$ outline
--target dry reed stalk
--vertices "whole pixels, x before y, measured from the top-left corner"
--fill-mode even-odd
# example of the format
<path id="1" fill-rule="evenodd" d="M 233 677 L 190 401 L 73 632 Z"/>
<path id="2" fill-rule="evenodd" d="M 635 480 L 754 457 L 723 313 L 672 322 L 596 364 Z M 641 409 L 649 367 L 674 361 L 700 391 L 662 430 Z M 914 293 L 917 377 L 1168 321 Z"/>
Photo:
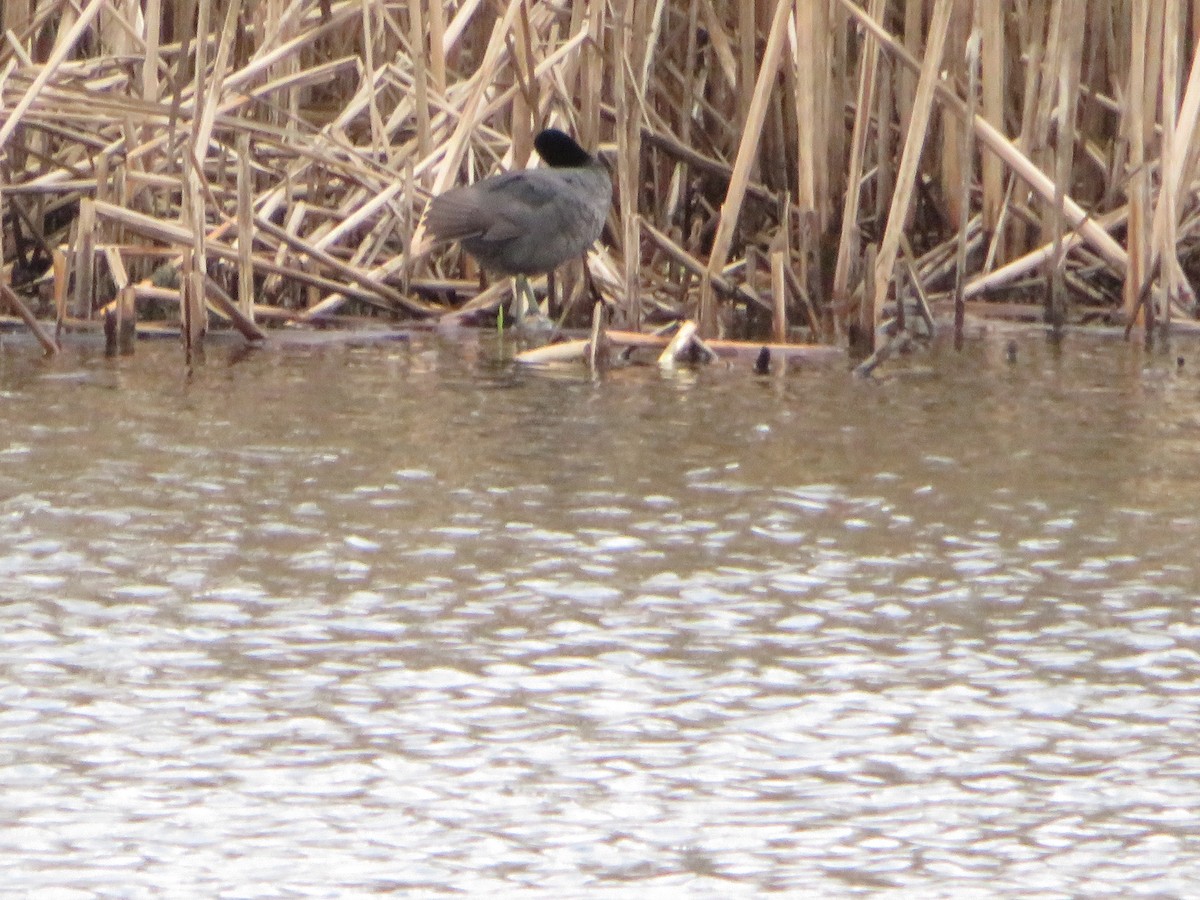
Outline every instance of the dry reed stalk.
<path id="1" fill-rule="evenodd" d="M 969 204 L 964 205 L 962 195 L 963 178 L 970 178 L 970 171 L 964 172 L 962 131 L 969 129 L 969 118 L 961 122 L 954 116 L 945 116 L 937 120 L 938 127 L 929 148 L 934 178 L 940 186 L 948 228 L 958 231 L 964 228 L 970 217 Z M 966 48 L 971 29 L 972 18 L 970 10 L 973 0 L 955 0 L 943 52 L 945 58 L 954 60 L 963 59 L 972 64 Z M 969 71 L 964 71 L 961 81 L 968 81 L 972 76 Z M 977 100 L 967 99 L 973 111 L 977 109 Z"/>
<path id="2" fill-rule="evenodd" d="M 408 0 L 409 24 L 409 49 L 414 58 L 412 69 L 414 80 L 413 104 L 416 114 L 417 152 L 422 157 L 428 155 L 431 144 L 430 122 L 431 118 L 426 59 L 427 48 L 424 10 L 425 4 L 424 0 Z M 373 69 L 372 60 L 368 56 L 369 70 Z M 364 4 L 364 14 L 368 10 Z"/>
<path id="3" fill-rule="evenodd" d="M 777 0 L 767 41 L 745 127 L 735 160 L 732 177 L 720 213 L 716 234 L 707 269 L 702 279 L 699 306 L 699 322 L 701 334 L 706 337 L 716 329 L 712 277 L 726 264 L 734 235 L 768 102 L 780 61 L 790 6 L 790 0 Z"/>
<path id="4" fill-rule="evenodd" d="M 1045 201 L 1053 202 L 1053 181 L 995 127 L 978 115 L 973 122 L 977 140 L 1004 161 L 1017 177 Z M 1069 196 L 1063 199 L 1068 221 L 1118 274 L 1124 275 L 1127 262 L 1125 250 L 1093 220 L 1079 204 Z M 876 36 L 893 57 L 911 69 L 920 69 L 920 63 L 899 45 L 876 20 L 871 19 L 850 0 L 837 0 L 859 22 Z M 944 84 L 939 81 L 935 86 L 939 99 L 954 114 L 961 117 L 966 115 L 965 103 Z"/>
<path id="5" fill-rule="evenodd" d="M 409 298 L 372 277 L 369 273 L 357 269 L 342 262 L 335 257 L 299 237 L 292 231 L 278 226 L 266 219 L 255 217 L 254 224 L 263 233 L 279 239 L 281 248 L 286 246 L 294 252 L 302 254 L 345 279 L 349 283 L 356 283 L 365 291 L 376 294 L 382 299 L 401 308 L 409 302 Z"/>
<path id="6" fill-rule="evenodd" d="M 161 23 L 162 7 L 161 0 L 146 0 L 144 15 L 145 31 L 145 42 L 144 55 L 141 62 L 141 97 L 147 101 L 155 101 L 159 99 L 159 68 L 163 63 L 160 53 Z"/>
<path id="7" fill-rule="evenodd" d="M 387 131 L 379 106 L 379 82 L 385 70 L 375 64 L 376 45 L 383 43 L 379 32 L 383 29 L 382 22 L 388 18 L 383 8 L 363 2 L 362 7 L 362 19 L 363 37 L 362 44 L 364 77 L 358 95 L 365 103 L 372 136 L 372 143 L 381 147 L 387 147 L 386 135 Z M 418 112 L 418 143 L 428 137 L 427 120 Z M 424 96 L 423 84 L 419 84 L 415 93 L 419 99 Z M 422 74 L 425 68 L 417 65 L 416 70 Z M 418 110 L 424 109 L 418 100 Z M 339 137 L 344 132 L 338 128 Z M 354 106 L 353 101 L 347 106 Z"/>
<path id="8" fill-rule="evenodd" d="M 458 122 L 442 153 L 441 162 L 430 189 L 431 194 L 442 193 L 450 186 L 457 173 L 458 166 L 465 154 L 467 142 L 472 130 L 478 122 L 479 112 L 484 98 L 498 68 L 505 45 L 505 37 L 512 29 L 515 18 L 522 6 L 522 0 L 508 0 L 503 16 L 496 22 L 479 67 L 472 79 L 473 83 Z M 424 230 L 419 224 L 413 235 L 414 250 Z"/>
<path id="9" fill-rule="evenodd" d="M 54 76 L 67 57 L 75 48 L 77 43 L 107 1 L 108 0 L 90 0 L 66 33 L 62 35 L 50 57 L 42 67 L 33 82 L 0 125 L 0 149 L 4 148 L 12 134 L 25 114 L 41 92 Z"/>
<path id="10" fill-rule="evenodd" d="M 642 222 L 642 229 L 646 235 L 676 263 L 685 271 L 698 278 L 704 277 L 707 266 L 664 233 L 647 222 Z M 712 274 L 711 279 L 714 291 L 737 302 L 756 303 L 760 300 L 720 274 Z"/>
<path id="11" fill-rule="evenodd" d="M 959 227 L 956 253 L 954 303 L 954 344 L 956 351 L 963 348 L 965 309 L 963 292 L 966 274 L 969 222 L 965 217 Z M 973 121 L 976 116 L 979 97 L 980 63 L 982 36 L 979 31 L 974 31 L 966 42 L 967 88 L 967 122 Z M 963 127 L 960 134 L 959 161 L 959 174 L 961 179 L 959 201 L 960 209 L 965 216 L 970 207 L 970 194 L 973 181 L 974 128 Z M 921 288 L 919 280 L 914 278 L 914 285 L 919 292 Z"/>
<path id="12" fill-rule="evenodd" d="M 136 291 L 133 286 L 128 285 L 120 289 L 115 305 L 115 313 L 112 317 L 115 321 L 116 345 L 108 351 L 128 355 L 134 353 L 136 342 L 137 316 L 136 303 Z M 106 327 L 108 321 L 106 317 Z"/>
<path id="13" fill-rule="evenodd" d="M 795 39 L 790 42 L 792 49 L 792 67 L 796 80 L 795 113 L 797 128 L 797 158 L 799 162 L 796 201 L 799 209 L 816 210 L 820 207 L 817 188 L 817 170 L 825 161 L 820 149 L 827 146 L 826 136 L 820 133 L 817 117 L 817 75 L 815 71 L 819 58 L 816 47 L 824 45 L 823 35 L 820 31 L 820 16 L 818 7 L 825 6 L 822 2 L 797 3 L 794 21 Z"/>
<path id="14" fill-rule="evenodd" d="M 703 26 L 712 50 L 718 73 L 724 76 L 726 85 L 732 86 L 737 84 L 737 70 L 736 57 L 726 28 L 712 0 L 700 0 L 701 4 L 700 10 L 704 22 Z"/>
<path id="15" fill-rule="evenodd" d="M 445 59 L 456 53 L 459 48 L 459 42 L 467 26 L 482 4 L 482 0 L 464 0 L 457 8 L 452 18 L 445 27 L 441 43 L 441 53 Z"/>
<path id="16" fill-rule="evenodd" d="M 116 247 L 110 245 L 98 248 L 104 257 L 110 277 L 119 291 L 129 286 L 130 280 L 121 256 Z"/>
<path id="17" fill-rule="evenodd" d="M 877 266 L 878 244 L 872 243 L 865 246 L 863 257 L 863 269 L 866 274 L 862 283 L 862 290 L 857 309 L 857 319 L 849 334 L 851 348 L 856 351 L 865 350 L 873 352 L 875 336 L 874 332 L 875 324 L 876 307 L 881 304 L 875 296 L 876 281 L 874 275 Z M 855 334 L 856 330 L 858 334 L 857 340 Z"/>
<path id="18" fill-rule="evenodd" d="M 1013 142 L 1016 151 L 1028 157 L 1035 168 L 1044 166 L 1044 141 L 1038 139 L 1039 106 L 1044 90 L 1044 65 L 1050 4 L 1035 3 L 1030 6 L 1026 16 L 1017 16 L 1015 24 L 1020 45 L 1025 48 L 1024 77 L 1019 97 L 1019 126 Z M 1015 249 L 1028 246 L 1029 230 L 1010 216 L 1008 223 L 1010 232 L 1007 238 Z M 1028 185 L 1011 183 L 1010 194 L 1019 203 L 1027 201 Z M 1039 233 L 1038 239 L 1045 238 Z"/>
<path id="19" fill-rule="evenodd" d="M 1172 312 L 1172 305 L 1181 292 L 1186 280 L 1179 269 L 1176 248 L 1178 242 L 1176 202 L 1177 183 L 1171 181 L 1177 168 L 1176 134 L 1179 94 L 1180 0 L 1164 0 L 1163 19 L 1163 71 L 1160 103 L 1162 128 L 1161 137 L 1161 170 L 1162 176 L 1158 201 L 1153 218 L 1150 245 L 1150 265 L 1152 270 L 1156 259 L 1162 262 L 1161 270 L 1164 296 L 1162 306 L 1164 328 L 1169 328 Z"/>
<path id="20" fill-rule="evenodd" d="M 94 201 L 88 197 L 81 200 L 79 217 L 76 223 L 75 258 L 73 269 L 75 273 L 75 303 L 76 315 L 81 318 L 87 318 L 91 315 L 94 290 L 94 261 L 96 218 Z"/>
<path id="21" fill-rule="evenodd" d="M 1164 185 L 1172 188 L 1173 197 L 1176 203 L 1183 199 L 1184 185 L 1194 177 L 1200 156 L 1200 137 L 1197 133 L 1197 128 L 1200 123 L 1200 48 L 1193 51 L 1193 57 L 1182 102 L 1172 116 L 1177 117 L 1172 143 L 1175 150 L 1168 165 L 1164 164 L 1162 178 Z M 1178 90 L 1171 96 L 1178 103 Z"/>
<path id="22" fill-rule="evenodd" d="M 917 303 L 917 309 L 926 325 L 929 334 L 933 334 L 935 330 L 935 324 L 932 314 L 928 297 L 919 272 L 917 259 L 907 235 L 901 240 L 902 259 L 906 273 L 913 289 Z M 903 303 L 897 303 L 897 320 L 903 328 L 905 316 L 905 307 Z M 958 314 L 956 309 L 956 318 L 955 329 L 959 327 L 957 321 Z"/>
<path id="23" fill-rule="evenodd" d="M 34 334 L 47 356 L 55 355 L 59 349 L 53 337 L 49 334 L 24 302 L 12 289 L 8 284 L 0 280 L 0 299 L 6 300 L 8 304 Z"/>
<path id="24" fill-rule="evenodd" d="M 56 317 L 56 336 L 60 335 L 67 316 L 67 301 L 66 297 L 67 279 L 67 261 L 66 254 L 60 248 L 52 248 L 51 269 L 53 277 L 53 295 Z"/>
<path id="25" fill-rule="evenodd" d="M 1002 266 L 973 278 L 965 285 L 964 296 L 968 299 L 1002 288 L 1045 266 L 1055 253 L 1055 243 L 1051 241 Z M 1100 227 L 1110 230 L 1124 225 L 1128 217 L 1128 207 L 1124 206 L 1096 220 Z M 1085 246 L 1084 239 L 1077 231 L 1064 236 L 1062 251 L 1068 253 L 1076 248 Z"/>
<path id="26" fill-rule="evenodd" d="M 445 323 L 452 323 L 474 314 L 481 314 L 495 311 L 504 301 L 510 291 L 510 284 L 508 280 L 501 280 L 492 284 L 457 309 L 444 313 L 439 320 Z M 538 283 L 531 280 L 530 285 L 535 288 Z"/>
<path id="27" fill-rule="evenodd" d="M 737 52 L 736 108 L 734 114 L 734 120 L 739 128 L 744 128 L 747 121 L 751 102 L 753 98 L 756 75 L 756 40 L 758 32 L 756 4 L 751 0 L 740 0 L 736 4 L 737 21 L 733 31 Z"/>
<path id="28" fill-rule="evenodd" d="M 1149 188 L 1149 174 L 1146 168 L 1146 150 L 1147 128 L 1145 100 L 1146 96 L 1147 48 L 1149 21 L 1149 0 L 1131 0 L 1130 58 L 1128 87 L 1123 114 L 1125 132 L 1129 147 L 1129 168 L 1128 192 L 1130 212 L 1127 230 L 1128 264 L 1125 275 L 1124 308 L 1128 321 L 1132 322 L 1137 318 L 1147 265 L 1146 219 Z"/>
<path id="29" fill-rule="evenodd" d="M 0 6 L 0 29 L 6 34 L 12 33 L 18 34 L 26 28 L 31 18 L 31 4 L 27 2 L 10 3 Z"/>
<path id="30" fill-rule="evenodd" d="M 898 123 L 907 117 L 912 105 L 899 107 L 898 78 L 908 71 L 901 67 L 887 54 L 880 54 L 878 60 L 875 94 L 876 99 L 874 139 L 871 148 L 872 177 L 870 181 L 872 205 L 869 218 L 874 226 L 873 234 L 878 241 L 880 223 L 886 222 L 887 210 L 894 192 L 896 180 L 896 170 L 899 155 L 897 149 L 900 133 Z"/>
<path id="31" fill-rule="evenodd" d="M 996 127 L 1002 129 L 1004 124 L 1006 72 L 1005 41 L 1005 4 L 982 1 L 974 3 L 976 27 L 982 37 L 980 52 L 981 60 L 982 116 Z M 984 231 L 989 234 L 997 234 L 1005 198 L 1004 173 L 1000 160 L 994 154 L 983 154 L 980 161 L 982 194 L 981 205 Z"/>
<path id="32" fill-rule="evenodd" d="M 446 71 L 445 36 L 446 31 L 445 4 L 431 1 L 428 8 L 428 26 L 429 36 L 428 47 L 430 75 L 434 92 L 438 95 L 445 95 L 447 83 Z"/>
<path id="33" fill-rule="evenodd" d="M 695 321 L 689 320 L 681 323 L 679 328 L 667 343 L 657 361 L 659 366 L 666 369 L 674 368 L 678 359 L 686 350 L 698 333 L 698 327 Z"/>
<path id="34" fill-rule="evenodd" d="M 1055 156 L 1051 143 L 1051 135 L 1056 119 L 1059 77 L 1059 72 L 1064 55 L 1065 29 L 1076 30 L 1076 23 L 1068 21 L 1063 3 L 1048 4 L 1044 14 L 1047 18 L 1046 31 L 1038 73 L 1038 91 L 1033 99 L 1032 139 L 1027 151 L 1036 164 L 1045 169 L 1053 169 Z"/>
<path id="35" fill-rule="evenodd" d="M 531 152 L 535 120 L 540 121 L 539 111 L 543 106 L 540 86 L 533 76 L 535 66 L 534 27 L 531 22 L 528 5 L 522 5 L 519 16 L 516 41 L 509 44 L 508 57 L 511 64 L 511 80 L 515 81 L 516 88 L 508 116 L 514 162 L 526 167 Z"/>
<path id="36" fill-rule="evenodd" d="M 780 344 L 707 339 L 701 343 L 719 359 L 733 358 L 752 363 L 765 347 L 772 358 L 815 363 L 831 362 L 843 359 L 846 353 L 843 349 L 827 345 L 786 343 Z M 517 353 L 514 359 L 517 363 L 534 365 L 571 362 L 583 359 L 589 347 L 589 339 L 578 339 L 551 344 Z M 660 350 L 668 345 L 675 337 L 658 334 L 609 330 L 605 332 L 605 340 L 613 347 Z"/>
<path id="37" fill-rule="evenodd" d="M 628 151 L 638 167 L 630 172 L 630 180 L 637 184 L 643 182 L 642 119 L 645 111 L 652 106 L 651 68 L 655 58 L 654 48 L 659 44 L 667 11 L 666 0 L 654 0 L 653 4 L 644 0 L 639 0 L 637 8 L 639 14 L 639 28 L 647 37 L 637 48 L 637 52 L 633 60 L 637 81 L 636 108 L 639 112 L 636 127 L 632 118 L 629 124 Z M 640 203 L 636 202 L 629 207 L 622 206 L 620 214 L 627 223 L 625 227 L 625 287 L 633 293 L 626 295 L 628 304 L 626 323 L 631 330 L 639 330 L 642 326 L 644 305 L 641 287 L 641 269 L 642 217 L 638 211 Z M 628 249 L 631 245 L 635 248 L 632 256 Z"/>
<path id="38" fill-rule="evenodd" d="M 772 332 L 773 340 L 778 343 L 786 343 L 788 334 L 787 299 L 787 286 L 785 273 L 788 257 L 786 250 L 774 250 L 770 256 L 771 286 L 771 293 L 774 306 L 772 320 Z M 814 320 L 814 330 L 817 325 Z"/>
<path id="39" fill-rule="evenodd" d="M 237 243 L 238 255 L 238 304 L 242 312 L 252 321 L 254 316 L 254 301 L 253 226 L 253 176 L 251 166 L 250 137 L 248 132 L 243 131 L 237 136 L 236 145 L 238 153 L 237 188 L 237 225 L 239 237 Z"/>
<path id="40" fill-rule="evenodd" d="M 249 341 L 253 342 L 266 340 L 266 334 L 258 327 L 256 323 L 239 308 L 237 304 L 211 276 L 205 276 L 206 297 L 208 304 L 220 314 L 229 320 L 233 327 L 237 330 Z"/>
<path id="41" fill-rule="evenodd" d="M 209 104 L 207 54 L 211 0 L 198 0 L 196 40 L 194 44 L 193 87 L 193 117 L 190 129 L 182 144 L 182 183 L 184 190 L 180 207 L 180 223 L 190 234 L 190 245 L 184 254 L 182 267 L 183 341 L 188 358 L 199 345 L 208 327 L 205 302 L 207 262 L 205 250 L 206 191 L 203 162 L 207 157 L 208 137 L 211 132 Z"/>
<path id="42" fill-rule="evenodd" d="M 237 264 L 268 277 L 257 299 L 278 304 L 312 303 L 308 318 L 326 316 L 347 299 L 397 313 L 396 302 L 365 286 L 369 280 L 418 284 L 422 291 L 463 291 L 462 281 L 421 277 L 430 257 L 418 227 L 427 193 L 523 160 L 534 127 L 565 121 L 589 148 L 613 141 L 624 151 L 614 175 L 623 196 L 613 213 L 612 246 L 596 248 L 587 265 L 603 289 L 631 310 L 635 288 L 646 312 L 672 317 L 722 302 L 774 307 L 744 288 L 756 267 L 734 257 L 767 259 L 775 289 L 783 246 L 786 289 L 814 322 L 843 323 L 859 234 L 878 234 L 861 208 L 895 197 L 898 120 L 909 137 L 917 64 L 906 50 L 929 43 L 925 22 L 936 4 L 923 0 L 787 2 L 787 64 L 762 93 L 765 64 L 754 70 L 755 49 L 768 46 L 777 5 L 765 0 L 623 0 L 618 8 L 596 0 L 571 4 L 466 1 L 450 8 L 407 0 L 269 0 L 253 5 L 191 1 L 93 4 L 43 0 L 27 23 L 0 43 L 0 105 L 20 118 L 5 120 L 3 211 L 9 245 L 23 261 L 52 258 L 63 236 L 45 223 L 84 199 L 142 214 L 159 225 L 132 230 L 125 240 L 144 241 L 156 231 L 178 258 L 189 247 L 198 274 Z M 1195 241 L 1199 76 L 1189 73 L 1181 105 L 1173 47 L 1193 48 L 1178 0 L 1148 3 L 1142 28 L 1127 4 L 1088 3 L 1085 17 L 1060 4 L 973 4 L 982 35 L 982 106 L 973 120 L 956 88 L 968 80 L 956 53 L 935 90 L 940 103 L 983 145 L 981 191 L 962 204 L 963 221 L 982 216 L 997 277 L 969 279 L 966 296 L 1010 281 L 1044 250 L 1012 260 L 1033 238 L 1059 236 L 1070 266 L 1093 267 L 1092 250 L 1123 275 L 1127 256 L 1105 227 L 1124 218 L 1137 170 L 1147 193 L 1159 179 L 1163 189 L 1144 200 L 1141 285 L 1158 276 L 1172 297 L 1187 294 L 1178 251 Z M 935 191 L 923 199 L 912 237 L 926 255 L 916 269 L 925 280 L 953 277 L 955 253 L 943 223 L 948 197 Z M 1134 114 L 1128 58 L 1139 42 L 1168 49 L 1141 61 L 1142 167 L 1130 166 L 1125 140 L 1111 140 L 1115 123 L 1128 136 Z M 955 158 L 952 124 L 920 159 L 921 184 L 965 183 L 970 165 Z M 103 214 L 101 226 L 75 230 L 76 286 L 84 264 L 83 240 L 102 246 L 126 222 Z M 815 292 L 818 261 L 837 249 L 832 305 Z M 1077 106 L 1078 152 L 1069 159 L 1061 97 Z M 410 299 L 405 315 L 455 315 L 447 306 Z M 134 282 L 145 277 L 146 256 L 123 246 Z M 245 311 L 254 272 L 238 272 L 240 308 Z M 844 210 L 840 235 L 824 232 L 835 204 Z M 1084 286 L 1062 255 L 1056 269 L 1077 290 Z M 1076 58 L 1078 89 L 1059 85 Z M 901 34 L 894 38 L 879 25 L 886 10 Z M 798 215 L 780 214 L 787 193 L 797 199 Z M 760 100 L 763 108 L 757 128 L 742 127 Z M 286 230 L 285 240 L 254 224 L 256 218 Z M 432 257 L 436 266 L 461 264 L 454 253 Z M 134 55 L 128 66 L 95 51 Z M 1021 122 L 1013 142 L 1002 133 L 1007 122 Z M 843 112 L 852 107 L 856 129 L 843 128 Z M 609 8 L 633 29 L 611 27 Z M 187 180 L 178 162 L 195 156 Z M 271 318 L 295 317 L 295 310 L 274 309 Z M 194 205 L 181 216 L 179 192 Z M 98 16 L 80 31 L 79 16 Z"/>
<path id="43" fill-rule="evenodd" d="M 919 58 L 924 42 L 927 0 L 904 0 L 902 28 L 903 46 L 913 58 Z M 908 134 L 910 127 L 910 119 L 916 97 L 917 81 L 917 72 L 905 69 L 898 72 L 895 79 L 895 104 L 898 115 L 898 130 L 900 134 Z M 882 21 L 882 15 L 874 17 L 877 21 Z"/>
<path id="44" fill-rule="evenodd" d="M 906 331 L 901 329 L 894 334 L 889 336 L 884 344 L 876 349 L 871 355 L 857 364 L 852 371 L 855 377 L 864 379 L 870 378 L 878 367 L 898 353 L 902 352 L 912 344 L 912 336 Z"/>
<path id="45" fill-rule="evenodd" d="M 859 210 L 866 146 L 876 81 L 879 52 L 879 42 L 868 37 L 860 63 L 853 129 L 841 222 L 841 228 L 831 292 L 834 303 L 840 303 L 848 294 L 851 262 L 858 258 L 860 249 Z M 887 0 L 871 0 L 868 14 L 875 20 L 881 19 Z M 880 128 L 888 127 L 881 123 Z"/>
<path id="46" fill-rule="evenodd" d="M 378 284 L 373 284 L 371 290 L 332 280 L 292 265 L 282 265 L 265 256 L 253 255 L 253 264 L 256 269 L 330 292 L 340 289 L 354 299 L 391 309 L 390 305 L 380 296 Z M 118 221 L 128 229 L 154 240 L 185 246 L 191 239 L 192 231 L 183 225 L 167 223 L 136 212 L 107 204 L 96 204 L 96 214 L 112 221 Z M 242 257 L 240 250 L 210 237 L 205 242 L 206 254 L 234 263 Z M 440 311 L 411 297 L 404 297 L 405 306 L 415 315 L 429 315 Z M 370 280 L 365 275 L 361 279 Z"/>
<path id="47" fill-rule="evenodd" d="M 241 4 L 241 0 L 226 0 L 229 4 L 221 31 L 212 70 L 209 74 L 205 63 L 206 80 L 197 79 L 195 85 L 196 97 L 200 99 L 202 86 L 206 93 L 196 121 L 193 142 L 197 158 L 202 163 L 207 159 L 210 149 L 210 142 L 216 117 L 219 111 L 233 42 L 235 38 Z M 208 42 L 197 41 L 197 70 L 206 62 L 201 50 Z M 206 11 L 208 6 L 207 0 L 201 0 L 202 11 Z"/>
<path id="48" fill-rule="evenodd" d="M 788 286 L 785 270 L 792 268 L 791 236 L 793 219 L 790 195 L 785 194 L 779 212 L 779 219 L 781 223 L 767 248 L 770 277 L 772 316 L 772 335 L 779 342 L 786 341 L 789 328 L 788 309 Z M 797 280 L 807 280 L 807 258 L 801 253 L 798 267 L 802 274 Z M 813 333 L 819 327 L 819 320 L 814 317 L 811 321 Z"/>
<path id="49" fill-rule="evenodd" d="M 600 3 L 587 4 L 586 14 L 574 4 L 572 24 L 573 34 L 586 35 L 587 42 L 578 71 L 580 138 L 583 146 L 592 147 L 599 143 L 604 57 L 602 51 L 606 20 L 607 5 Z"/>
<path id="50" fill-rule="evenodd" d="M 617 135 L 618 139 L 618 190 L 622 201 L 619 210 L 623 268 L 622 301 L 625 323 L 632 331 L 640 328 L 642 316 L 640 293 L 641 259 L 641 222 L 638 211 L 642 175 L 641 158 L 641 123 L 647 103 L 647 68 L 651 55 L 652 42 L 658 30 L 662 5 L 648 0 L 631 0 L 615 5 L 614 25 L 618 35 L 613 51 L 620 55 L 613 62 L 617 95 L 627 100 L 618 107 Z"/>
<path id="51" fill-rule="evenodd" d="M 840 195 L 845 189 L 845 163 L 849 138 L 846 116 L 855 82 L 854 66 L 859 50 L 856 39 L 852 45 L 853 25 L 844 11 L 830 0 L 825 0 L 825 14 L 832 37 L 825 64 L 819 72 L 822 86 L 819 94 L 820 112 L 824 130 L 829 137 L 829 143 L 825 150 L 826 163 L 822 168 L 819 187 L 824 205 L 818 225 L 823 236 L 832 225 L 835 211 L 841 206 Z"/>
<path id="52" fill-rule="evenodd" d="M 1058 68 L 1053 82 L 1056 87 L 1056 101 L 1054 105 L 1056 124 L 1055 192 L 1050 219 L 1054 253 L 1051 257 L 1046 319 L 1057 330 L 1065 324 L 1066 314 L 1065 258 L 1063 241 L 1066 218 L 1064 203 L 1071 190 L 1071 180 L 1074 173 L 1075 129 L 1082 47 L 1082 31 L 1076 27 L 1069 27 L 1054 44 L 1058 59 L 1048 58 L 1048 64 Z M 1060 18 L 1071 23 L 1078 22 L 1084 13 L 1085 0 L 1065 0 L 1057 6 Z"/>
<path id="53" fill-rule="evenodd" d="M 892 279 L 900 241 L 910 207 L 920 156 L 924 146 L 934 98 L 934 93 L 954 0 L 936 0 L 932 15 L 915 97 L 898 173 L 897 181 L 873 274 L 867 275 L 874 280 L 873 292 L 874 300 L 873 327 L 882 322 L 884 305 Z"/>
<path id="54" fill-rule="evenodd" d="M 297 60 L 307 52 L 316 53 L 314 45 L 346 25 L 359 9 L 355 2 L 343 2 L 333 6 L 328 17 L 318 26 L 291 37 L 285 29 L 291 26 L 292 18 L 287 18 L 277 22 L 268 21 L 264 26 L 268 33 L 264 42 L 252 56 L 247 64 L 225 79 L 227 90 L 252 90 L 249 86 L 266 78 L 266 84 L 276 83 L 272 91 L 286 91 L 295 85 L 292 80 L 301 72 Z M 181 98 L 181 108 L 185 111 L 190 109 L 192 99 L 190 95 Z M 278 118 L 272 108 L 267 124 L 275 124 L 269 120 Z M 293 128 L 287 133 L 294 138 L 297 132 Z M 269 11 L 271 4 L 265 4 Z"/>
<path id="55" fill-rule="evenodd" d="M 605 310 L 603 304 L 597 303 L 592 307 L 591 332 L 587 347 L 587 362 L 589 370 L 595 375 L 602 371 L 608 363 L 608 343 L 605 325 Z"/>

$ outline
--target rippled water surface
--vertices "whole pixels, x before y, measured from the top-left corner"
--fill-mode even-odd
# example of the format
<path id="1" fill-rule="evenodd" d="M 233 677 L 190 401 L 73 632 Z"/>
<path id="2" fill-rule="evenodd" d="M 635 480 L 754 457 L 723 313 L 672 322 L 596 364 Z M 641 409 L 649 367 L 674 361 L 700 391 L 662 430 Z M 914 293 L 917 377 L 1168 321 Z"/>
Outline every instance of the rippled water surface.
<path id="1" fill-rule="evenodd" d="M 677 896 L 1118 897 L 1200 896 L 1200 619 L 1200 356 L 1189 346 L 1151 357 L 1123 344 L 1073 340 L 1059 353 L 1031 337 L 1011 367 L 993 343 L 893 365 L 881 383 L 854 382 L 840 367 L 780 373 L 615 371 L 604 378 L 514 371 L 492 345 L 418 340 L 358 348 L 213 349 L 188 378 L 175 345 L 141 344 L 135 357 L 113 360 L 77 347 L 51 363 L 11 336 L 0 347 L 0 862 L 5 891 L 28 897 Z"/>

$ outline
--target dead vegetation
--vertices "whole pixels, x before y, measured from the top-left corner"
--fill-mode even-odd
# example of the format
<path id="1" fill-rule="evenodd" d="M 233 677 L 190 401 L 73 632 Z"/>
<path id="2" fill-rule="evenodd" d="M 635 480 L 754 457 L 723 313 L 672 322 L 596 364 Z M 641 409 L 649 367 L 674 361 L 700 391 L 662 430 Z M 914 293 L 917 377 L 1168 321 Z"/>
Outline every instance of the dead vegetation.
<path id="1" fill-rule="evenodd" d="M 3 203 L 4 302 L 26 321 L 55 317 L 60 328 L 107 318 L 115 331 L 156 314 L 177 321 L 190 347 L 216 317 L 256 339 L 266 324 L 488 318 L 509 296 L 506 283 L 481 291 L 468 258 L 424 241 L 419 219 L 430 194 L 530 159 L 532 135 L 554 123 L 608 155 L 616 188 L 615 211 L 587 262 L 618 323 L 633 332 L 659 321 L 693 318 L 701 335 L 842 344 L 855 333 L 873 336 L 884 319 L 943 305 L 1028 316 L 1058 324 L 1093 317 L 1147 326 L 1194 317 L 1195 302 L 1184 265 L 1195 258 L 1197 134 L 1200 88 L 1196 9 L 1178 0 L 1015 0 L 777 0 L 640 2 L 285 0 L 6 0 L 0 54 L 0 181 Z M 592 318 L 579 273 L 567 273 L 565 321 L 584 325 Z"/>

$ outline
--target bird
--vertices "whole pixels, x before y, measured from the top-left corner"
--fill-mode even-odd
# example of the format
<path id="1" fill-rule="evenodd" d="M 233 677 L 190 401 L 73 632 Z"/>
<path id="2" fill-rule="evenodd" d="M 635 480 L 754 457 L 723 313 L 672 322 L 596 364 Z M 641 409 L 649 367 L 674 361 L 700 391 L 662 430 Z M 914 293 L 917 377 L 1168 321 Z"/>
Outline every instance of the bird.
<path id="1" fill-rule="evenodd" d="M 527 276 L 552 273 L 565 262 L 584 253 L 599 238 L 608 215 L 612 192 L 611 176 L 603 163 L 560 129 L 548 128 L 535 135 L 534 147 L 546 167 L 506 172 L 435 196 L 426 209 L 425 222 L 428 233 L 436 241 L 457 241 L 487 272 L 516 278 L 518 305 L 514 318 L 519 320 L 524 311 L 524 296 L 535 311 L 537 307 Z"/>

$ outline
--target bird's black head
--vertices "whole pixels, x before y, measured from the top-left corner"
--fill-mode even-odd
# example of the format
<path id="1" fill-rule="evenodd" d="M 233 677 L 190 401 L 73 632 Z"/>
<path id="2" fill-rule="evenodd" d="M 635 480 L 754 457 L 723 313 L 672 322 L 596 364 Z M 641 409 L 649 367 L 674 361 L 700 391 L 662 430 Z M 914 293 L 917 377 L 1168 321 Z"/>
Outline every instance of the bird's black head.
<path id="1" fill-rule="evenodd" d="M 553 168 L 576 168 L 592 164 L 593 158 L 575 140 L 561 130 L 555 129 L 544 129 L 534 139 L 534 146 L 538 154 L 547 165 Z"/>

